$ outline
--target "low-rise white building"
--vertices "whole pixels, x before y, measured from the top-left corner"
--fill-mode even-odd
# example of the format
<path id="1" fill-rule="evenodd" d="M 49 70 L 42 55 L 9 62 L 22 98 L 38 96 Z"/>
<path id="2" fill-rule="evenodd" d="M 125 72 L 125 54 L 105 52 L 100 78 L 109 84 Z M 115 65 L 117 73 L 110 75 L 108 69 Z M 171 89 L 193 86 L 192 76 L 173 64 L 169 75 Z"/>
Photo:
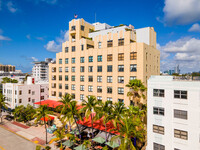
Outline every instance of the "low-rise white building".
<path id="1" fill-rule="evenodd" d="M 176 77 L 170 76 L 151 76 L 148 82 L 148 88 L 147 113 L 148 117 L 147 126 L 147 150 L 200 150 L 200 81 L 195 81 L 191 79 L 181 79 Z"/>
<path id="2" fill-rule="evenodd" d="M 38 83 L 34 84 L 34 80 L 30 77 L 29 78 L 28 76 L 27 83 L 23 84 L 15 83 L 7 83 L 3 84 L 3 94 L 6 98 L 9 105 L 8 107 L 12 109 L 13 109 L 17 106 L 23 105 L 25 106 L 29 104 L 33 106 L 35 106 L 34 103 L 43 100 L 47 99 L 49 97 L 48 95 L 49 91 L 48 82 Z"/>

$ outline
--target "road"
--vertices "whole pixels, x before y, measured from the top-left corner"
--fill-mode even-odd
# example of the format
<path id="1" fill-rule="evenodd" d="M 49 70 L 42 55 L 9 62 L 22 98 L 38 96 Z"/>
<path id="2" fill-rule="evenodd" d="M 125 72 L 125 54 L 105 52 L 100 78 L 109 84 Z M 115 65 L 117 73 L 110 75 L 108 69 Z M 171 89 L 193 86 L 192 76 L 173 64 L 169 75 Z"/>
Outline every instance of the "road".
<path id="1" fill-rule="evenodd" d="M 1 127 L 0 128 L 0 150 L 35 150 L 36 146 L 36 144 L 32 143 L 32 142 L 25 139 L 5 129 Z"/>

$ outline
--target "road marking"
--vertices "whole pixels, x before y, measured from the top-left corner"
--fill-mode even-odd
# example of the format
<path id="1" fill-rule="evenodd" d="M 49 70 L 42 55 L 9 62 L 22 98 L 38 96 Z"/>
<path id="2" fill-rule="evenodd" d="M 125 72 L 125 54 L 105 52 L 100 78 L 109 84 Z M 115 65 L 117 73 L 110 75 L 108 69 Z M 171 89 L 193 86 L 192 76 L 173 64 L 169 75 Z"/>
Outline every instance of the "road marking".
<path id="1" fill-rule="evenodd" d="M 0 146 L 0 150 L 6 150 L 1 146 Z"/>

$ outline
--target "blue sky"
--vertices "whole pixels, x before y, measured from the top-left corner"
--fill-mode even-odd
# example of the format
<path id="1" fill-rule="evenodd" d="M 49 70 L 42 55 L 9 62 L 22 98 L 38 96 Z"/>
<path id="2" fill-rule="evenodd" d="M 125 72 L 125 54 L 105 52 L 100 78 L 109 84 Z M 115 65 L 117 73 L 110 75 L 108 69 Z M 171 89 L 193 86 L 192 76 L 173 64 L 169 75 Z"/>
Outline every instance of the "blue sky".
<path id="1" fill-rule="evenodd" d="M 168 69 L 172 69 L 177 64 L 179 64 L 182 72 L 196 71 L 200 71 L 200 0 L 194 0 L 129 0 L 124 1 L 114 0 L 65 0 L 0 0 L 0 63 L 5 64 L 11 64 L 25 72 L 31 71 L 32 66 L 31 62 L 35 60 L 43 60 L 48 57 L 55 58 L 56 52 L 61 50 L 61 43 L 67 39 L 68 22 L 74 17 L 74 14 L 78 14 L 78 18 L 83 18 L 92 24 L 95 20 L 95 13 L 98 22 L 105 22 L 111 25 L 128 24 L 132 24 L 136 28 L 140 28 L 149 26 L 153 26 L 157 34 L 157 47 L 161 52 L 161 71 Z"/>

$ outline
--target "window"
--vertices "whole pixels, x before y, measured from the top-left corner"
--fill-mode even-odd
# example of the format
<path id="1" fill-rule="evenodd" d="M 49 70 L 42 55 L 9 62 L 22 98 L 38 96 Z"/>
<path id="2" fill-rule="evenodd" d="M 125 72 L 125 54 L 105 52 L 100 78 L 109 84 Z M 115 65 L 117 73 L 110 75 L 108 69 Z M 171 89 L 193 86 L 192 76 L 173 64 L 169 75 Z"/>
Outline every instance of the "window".
<path id="1" fill-rule="evenodd" d="M 97 66 L 97 72 L 102 72 L 102 66 Z"/>
<path id="2" fill-rule="evenodd" d="M 136 79 L 136 76 L 130 76 L 130 80 L 132 80 Z"/>
<path id="3" fill-rule="evenodd" d="M 118 61 L 123 61 L 124 59 L 124 53 L 120 53 L 119 55 L 118 53 Z"/>
<path id="4" fill-rule="evenodd" d="M 107 97 L 107 101 L 112 101 L 112 98 L 111 97 Z"/>
<path id="5" fill-rule="evenodd" d="M 75 58 L 72 58 L 72 64 L 75 63 Z"/>
<path id="6" fill-rule="evenodd" d="M 80 91 L 84 91 L 84 85 L 80 85 Z"/>
<path id="7" fill-rule="evenodd" d="M 137 70 L 137 64 L 131 64 L 130 67 L 130 72 L 136 72 Z"/>
<path id="8" fill-rule="evenodd" d="M 156 133 L 163 134 L 164 136 L 164 127 L 163 126 L 153 125 L 153 132 Z"/>
<path id="9" fill-rule="evenodd" d="M 112 54 L 108 54 L 110 55 L 107 55 L 107 61 L 112 61 Z"/>
<path id="10" fill-rule="evenodd" d="M 118 83 L 124 83 L 124 76 L 118 76 Z"/>
<path id="11" fill-rule="evenodd" d="M 110 40 L 108 41 L 107 42 L 107 47 L 112 47 L 113 46 L 113 42 L 114 41 Z"/>
<path id="12" fill-rule="evenodd" d="M 82 52 L 84 49 L 84 45 L 82 43 L 81 48 Z"/>
<path id="13" fill-rule="evenodd" d="M 32 91 L 32 95 L 35 95 L 35 91 Z"/>
<path id="14" fill-rule="evenodd" d="M 72 52 L 75 52 L 76 48 L 75 46 L 72 46 Z"/>
<path id="15" fill-rule="evenodd" d="M 153 89 L 153 96 L 158 97 L 164 97 L 165 94 L 164 89 Z"/>
<path id="16" fill-rule="evenodd" d="M 164 108 L 157 107 L 153 107 L 153 114 L 160 115 L 164 116 Z"/>
<path id="17" fill-rule="evenodd" d="M 80 81 L 83 82 L 84 82 L 84 76 L 80 76 Z"/>
<path id="18" fill-rule="evenodd" d="M 68 53 L 68 47 L 65 47 L 65 53 Z"/>
<path id="19" fill-rule="evenodd" d="M 123 96 L 124 92 L 124 88 L 119 87 L 121 88 L 119 88 L 118 86 L 118 94 L 122 94 Z"/>
<path id="20" fill-rule="evenodd" d="M 84 57 L 80 57 L 80 63 L 84 63 Z"/>
<path id="21" fill-rule="evenodd" d="M 28 102 L 31 102 L 31 98 L 28 98 Z"/>
<path id="22" fill-rule="evenodd" d="M 107 93 L 112 93 L 112 87 L 107 87 Z"/>
<path id="23" fill-rule="evenodd" d="M 101 49 L 102 43 L 100 42 L 98 42 L 98 48 Z"/>
<path id="24" fill-rule="evenodd" d="M 118 39 L 118 46 L 123 46 L 124 44 L 124 38 L 120 39 Z"/>
<path id="25" fill-rule="evenodd" d="M 59 59 L 59 64 L 62 64 L 62 59 Z"/>
<path id="26" fill-rule="evenodd" d="M 65 58 L 65 64 L 68 64 L 69 60 L 68 62 L 68 58 Z"/>
<path id="27" fill-rule="evenodd" d="M 85 26 L 81 25 L 81 30 L 84 31 L 84 27 Z"/>
<path id="28" fill-rule="evenodd" d="M 72 72 L 75 72 L 75 67 L 72 67 Z"/>
<path id="29" fill-rule="evenodd" d="M 65 75 L 65 81 L 68 81 L 68 75 Z"/>
<path id="30" fill-rule="evenodd" d="M 165 146 L 160 144 L 154 143 L 153 144 L 153 150 L 165 150 Z"/>
<path id="31" fill-rule="evenodd" d="M 75 81 L 75 76 L 71 76 L 71 81 Z"/>
<path id="32" fill-rule="evenodd" d="M 93 76 L 88 76 L 88 80 L 89 82 L 93 82 Z"/>
<path id="33" fill-rule="evenodd" d="M 102 101 L 102 97 L 101 96 L 97 96 L 97 100 L 100 101 Z"/>
<path id="34" fill-rule="evenodd" d="M 93 66 L 89 66 L 88 68 L 88 72 L 93 72 Z"/>
<path id="35" fill-rule="evenodd" d="M 84 95 L 82 93 L 80 96 L 80 100 L 84 100 Z"/>
<path id="36" fill-rule="evenodd" d="M 59 81 L 62 81 L 62 75 L 59 75 Z"/>
<path id="37" fill-rule="evenodd" d="M 22 103 L 22 99 L 19 99 L 19 103 Z"/>
<path id="38" fill-rule="evenodd" d="M 93 86 L 88 86 L 88 91 L 91 92 L 93 91 Z"/>
<path id="39" fill-rule="evenodd" d="M 97 82 L 102 82 L 102 76 L 97 76 Z"/>
<path id="40" fill-rule="evenodd" d="M 174 118 L 178 118 L 187 120 L 187 111 L 180 110 L 174 109 Z"/>
<path id="41" fill-rule="evenodd" d="M 174 91 L 174 98 L 183 99 L 187 99 L 187 91 L 175 90 Z"/>
<path id="42" fill-rule="evenodd" d="M 188 139 L 188 132 L 186 131 L 175 129 L 174 130 L 174 137 L 186 140 Z"/>
<path id="43" fill-rule="evenodd" d="M 112 76 L 107 76 L 107 83 L 112 83 Z"/>
<path id="44" fill-rule="evenodd" d="M 62 72 L 62 67 L 59 67 L 59 72 Z"/>
<path id="45" fill-rule="evenodd" d="M 98 55 L 97 60 L 98 62 L 102 62 L 102 55 Z"/>
<path id="46" fill-rule="evenodd" d="M 118 102 L 123 103 L 124 103 L 124 100 L 122 99 L 118 99 Z"/>
<path id="47" fill-rule="evenodd" d="M 44 92 L 44 88 L 42 88 L 41 91 L 42 94 Z"/>
<path id="48" fill-rule="evenodd" d="M 118 65 L 118 72 L 124 72 L 124 65 Z"/>
<path id="49" fill-rule="evenodd" d="M 75 90 L 75 84 L 72 84 L 71 86 L 71 90 Z"/>
<path id="50" fill-rule="evenodd" d="M 112 72 L 112 65 L 108 65 L 107 68 L 107 72 Z"/>
<path id="51" fill-rule="evenodd" d="M 76 30 L 76 26 L 71 26 L 71 31 L 72 31 Z"/>
<path id="52" fill-rule="evenodd" d="M 65 72 L 69 72 L 69 68 L 67 67 L 65 67 Z"/>
<path id="53" fill-rule="evenodd" d="M 28 90 L 28 94 L 31 94 L 31 90 Z M 17 94 L 17 91 L 15 91 L 15 94 Z"/>
<path id="54" fill-rule="evenodd" d="M 93 62 L 93 56 L 89 56 L 89 62 Z"/>
<path id="55" fill-rule="evenodd" d="M 59 92 L 59 97 L 62 97 L 62 92 Z"/>
<path id="56" fill-rule="evenodd" d="M 84 66 L 81 66 L 80 68 L 80 72 L 84 72 Z"/>
<path id="57" fill-rule="evenodd" d="M 137 52 L 131 52 L 130 55 L 130 60 L 136 60 L 137 58 Z"/>
<path id="58" fill-rule="evenodd" d="M 68 90 L 69 88 L 68 84 L 65 84 L 65 89 Z"/>
<path id="59" fill-rule="evenodd" d="M 59 84 L 59 89 L 62 89 L 62 84 Z"/>
<path id="60" fill-rule="evenodd" d="M 102 86 L 97 86 L 97 91 L 98 93 L 102 93 Z"/>

